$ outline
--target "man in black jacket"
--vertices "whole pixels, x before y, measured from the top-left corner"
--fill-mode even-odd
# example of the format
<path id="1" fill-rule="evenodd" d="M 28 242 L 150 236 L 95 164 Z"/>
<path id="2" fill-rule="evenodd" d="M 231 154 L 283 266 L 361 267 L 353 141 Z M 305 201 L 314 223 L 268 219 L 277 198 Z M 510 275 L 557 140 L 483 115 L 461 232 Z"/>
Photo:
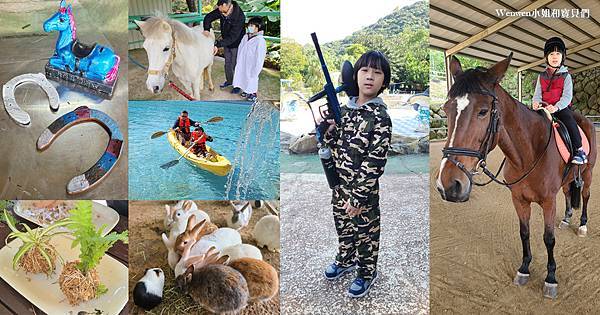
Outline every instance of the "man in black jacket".
<path id="1" fill-rule="evenodd" d="M 218 47 L 224 47 L 225 71 L 226 81 L 220 85 L 222 89 L 232 85 L 236 63 L 238 47 L 243 36 L 244 36 L 245 16 L 238 4 L 234 1 L 230 0 L 218 0 L 216 9 L 212 11 L 205 16 L 203 21 L 204 35 L 208 37 L 212 22 L 218 19 L 220 20 L 221 39 L 216 41 L 213 53 L 216 54 Z"/>

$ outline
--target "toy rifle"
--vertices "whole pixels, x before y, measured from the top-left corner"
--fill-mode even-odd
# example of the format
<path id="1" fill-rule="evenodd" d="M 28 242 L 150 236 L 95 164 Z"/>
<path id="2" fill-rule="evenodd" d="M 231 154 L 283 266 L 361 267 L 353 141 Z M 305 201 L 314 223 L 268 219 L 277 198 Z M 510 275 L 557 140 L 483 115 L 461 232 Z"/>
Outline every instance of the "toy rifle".
<path id="1" fill-rule="evenodd" d="M 349 61 L 345 61 L 342 66 L 341 77 L 342 75 L 342 84 L 336 88 L 333 84 L 318 41 L 316 33 L 312 33 L 311 35 L 322 69 L 326 81 L 323 90 L 312 96 L 308 101 L 309 106 L 312 103 L 325 96 L 327 100 L 326 104 L 319 107 L 319 113 L 323 121 L 318 123 L 312 110 L 319 150 L 318 152 L 329 185 L 332 189 L 339 184 L 339 179 L 337 175 L 332 155 L 331 150 L 324 142 L 324 135 L 327 131 L 329 125 L 327 121 L 333 119 L 338 126 L 341 125 L 341 111 L 339 102 L 336 95 L 344 90 L 350 96 L 355 96 L 358 94 L 356 85 L 353 79 L 353 69 L 352 65 Z"/>

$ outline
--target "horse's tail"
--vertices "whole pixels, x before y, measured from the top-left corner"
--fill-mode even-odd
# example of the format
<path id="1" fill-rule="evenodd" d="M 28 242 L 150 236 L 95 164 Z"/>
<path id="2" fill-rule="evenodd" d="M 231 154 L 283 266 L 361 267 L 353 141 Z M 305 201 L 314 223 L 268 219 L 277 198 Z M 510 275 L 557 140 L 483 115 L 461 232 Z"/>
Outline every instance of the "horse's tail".
<path id="1" fill-rule="evenodd" d="M 580 207 L 581 197 L 581 193 L 582 187 L 579 185 L 577 183 L 574 179 L 570 184 L 570 192 L 571 204 L 572 208 L 577 209 L 581 208 Z"/>

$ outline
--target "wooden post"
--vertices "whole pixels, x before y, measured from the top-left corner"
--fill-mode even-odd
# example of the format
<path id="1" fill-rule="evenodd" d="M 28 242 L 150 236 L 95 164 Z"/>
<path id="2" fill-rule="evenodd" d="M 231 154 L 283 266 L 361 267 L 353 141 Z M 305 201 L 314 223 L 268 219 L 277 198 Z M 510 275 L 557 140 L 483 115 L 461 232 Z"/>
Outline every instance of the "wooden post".
<path id="1" fill-rule="evenodd" d="M 447 86 L 447 90 L 446 92 L 448 93 L 453 83 L 453 78 L 451 72 L 450 74 L 450 69 L 451 55 L 447 55 L 445 50 L 444 53 L 445 71 Z"/>
<path id="2" fill-rule="evenodd" d="M 522 101 L 522 73 L 521 71 L 517 71 L 518 83 L 518 99 L 521 103 Z"/>

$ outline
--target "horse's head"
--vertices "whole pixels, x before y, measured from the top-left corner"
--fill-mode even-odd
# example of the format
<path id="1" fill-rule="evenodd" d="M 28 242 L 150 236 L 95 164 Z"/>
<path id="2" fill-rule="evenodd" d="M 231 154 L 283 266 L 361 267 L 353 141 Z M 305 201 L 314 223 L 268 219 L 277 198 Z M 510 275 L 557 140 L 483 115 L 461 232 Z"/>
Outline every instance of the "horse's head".
<path id="1" fill-rule="evenodd" d="M 508 57 L 488 69 L 480 67 L 463 71 L 460 62 L 456 57 L 451 57 L 450 70 L 455 81 L 448 93 L 448 99 L 443 108 L 447 116 L 448 126 L 448 138 L 445 145 L 445 150 L 437 177 L 436 186 L 443 199 L 452 202 L 463 202 L 468 201 L 473 183 L 471 177 L 476 171 L 478 165 L 492 149 L 496 146 L 498 139 L 497 129 L 498 125 L 496 90 L 508 67 L 512 56 L 512 52 Z"/>
<path id="2" fill-rule="evenodd" d="M 69 29 L 71 29 L 73 39 L 77 38 L 76 37 L 76 29 L 75 22 L 74 18 L 72 14 L 72 6 L 69 4 L 67 7 L 65 0 L 61 0 L 59 10 L 52 16 L 44 22 L 43 26 L 44 32 L 59 31 L 63 31 Z"/>
<path id="3" fill-rule="evenodd" d="M 145 21 L 134 21 L 138 26 L 145 39 L 143 45 L 147 53 L 148 61 L 148 75 L 146 83 L 149 90 L 154 93 L 161 92 L 165 84 L 165 77 L 173 57 L 172 55 L 175 48 L 173 44 L 172 26 L 166 20 L 156 17 L 152 17 Z"/>

